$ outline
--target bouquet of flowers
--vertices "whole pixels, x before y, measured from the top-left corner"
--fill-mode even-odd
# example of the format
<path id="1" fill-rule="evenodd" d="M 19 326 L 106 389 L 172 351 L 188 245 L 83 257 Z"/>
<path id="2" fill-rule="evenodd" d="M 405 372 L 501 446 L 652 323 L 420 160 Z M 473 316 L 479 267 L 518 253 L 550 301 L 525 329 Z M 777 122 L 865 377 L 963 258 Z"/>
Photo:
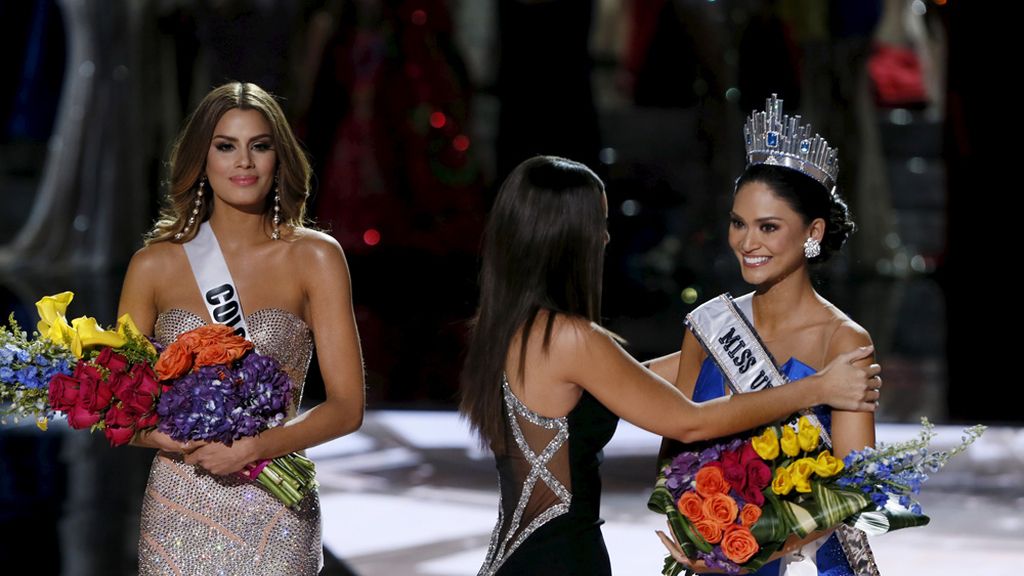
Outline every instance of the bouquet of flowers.
<path id="1" fill-rule="evenodd" d="M 156 409 L 160 419 L 157 429 L 180 441 L 198 440 L 228 444 L 242 437 L 253 436 L 264 430 L 284 423 L 292 384 L 275 358 L 254 353 L 252 343 L 236 335 L 231 327 L 220 325 L 209 325 L 183 333 L 162 352 L 154 368 L 159 379 L 170 383 L 160 398 Z M 316 486 L 314 465 L 312 461 L 296 452 L 252 465 L 243 474 L 255 479 L 283 502 L 294 507 Z"/>
<path id="2" fill-rule="evenodd" d="M 819 429 L 802 416 L 794 424 L 767 427 L 751 438 L 735 438 L 695 451 L 684 451 L 664 464 L 649 502 L 650 510 L 667 515 L 673 535 L 688 558 L 705 562 L 711 568 L 737 575 L 742 569 L 754 571 L 766 563 L 792 533 L 802 537 L 846 523 L 873 535 L 929 522 L 912 496 L 918 493 L 923 482 L 956 454 L 961 452 L 984 432 L 984 425 L 967 428 L 960 444 L 948 453 L 927 450 L 936 433 L 926 419 L 917 439 L 853 452 L 840 461 L 827 450 L 819 450 Z M 675 576 L 685 569 L 670 556 L 666 561 L 662 574 Z"/>
<path id="3" fill-rule="evenodd" d="M 228 443 L 284 423 L 292 384 L 275 359 L 255 353 L 252 343 L 235 335 L 230 327 L 218 325 L 206 326 L 180 335 L 177 341 L 161 351 L 140 333 L 128 314 L 119 319 L 116 331 L 102 329 L 93 318 L 84 317 L 68 322 L 64 314 L 74 295 L 66 292 L 37 301 L 40 318 L 37 338 L 31 340 L 11 318 L 10 327 L 0 331 L 0 400 L 11 403 L 2 412 L 16 418 L 35 417 L 40 428 L 46 429 L 46 422 L 60 411 L 73 429 L 101 430 L 113 446 L 128 444 L 138 431 L 156 428 L 178 441 L 199 440 Z M 287 505 L 295 508 L 316 486 L 314 465 L 308 458 L 296 453 L 251 465 L 242 474 L 259 482 Z"/>

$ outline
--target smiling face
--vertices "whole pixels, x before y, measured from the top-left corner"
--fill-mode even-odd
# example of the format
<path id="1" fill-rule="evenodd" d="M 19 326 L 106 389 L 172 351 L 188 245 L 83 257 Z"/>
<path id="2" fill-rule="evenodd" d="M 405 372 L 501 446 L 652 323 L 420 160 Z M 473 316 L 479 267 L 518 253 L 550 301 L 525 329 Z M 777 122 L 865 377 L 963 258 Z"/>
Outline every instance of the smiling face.
<path id="1" fill-rule="evenodd" d="M 209 186 L 214 193 L 215 205 L 222 203 L 250 213 L 262 213 L 265 209 L 267 195 L 273 185 L 277 160 L 270 124 L 259 110 L 234 108 L 225 112 L 216 125 L 206 158 L 206 174 Z"/>
<path id="2" fill-rule="evenodd" d="M 730 215 L 729 243 L 739 262 L 744 280 L 749 283 L 760 287 L 773 285 L 791 276 L 794 272 L 807 268 L 802 245 L 809 236 L 820 240 L 824 232 L 824 221 L 818 218 L 809 224 L 786 202 L 779 198 L 769 186 L 759 181 L 752 181 L 743 185 L 736 193 Z"/>

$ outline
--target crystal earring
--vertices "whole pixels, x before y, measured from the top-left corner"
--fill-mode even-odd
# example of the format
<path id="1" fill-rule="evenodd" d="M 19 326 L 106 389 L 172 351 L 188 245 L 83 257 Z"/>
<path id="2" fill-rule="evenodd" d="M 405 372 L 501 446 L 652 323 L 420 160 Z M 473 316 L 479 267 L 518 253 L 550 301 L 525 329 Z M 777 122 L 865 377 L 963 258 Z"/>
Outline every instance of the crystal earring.
<path id="1" fill-rule="evenodd" d="M 185 227 L 179 232 L 174 235 L 174 240 L 179 240 L 188 234 L 195 221 L 198 216 L 203 201 L 205 181 L 207 180 L 203 176 L 199 181 L 194 206 L 188 219 Z"/>
<path id="2" fill-rule="evenodd" d="M 807 259 L 811 259 L 820 255 L 821 251 L 820 242 L 812 237 L 808 237 L 803 244 L 804 254 Z"/>
<path id="3" fill-rule="evenodd" d="M 276 240 L 280 239 L 280 230 L 279 226 L 280 222 L 280 189 L 279 180 L 275 175 L 275 188 L 274 207 L 272 239 Z"/>

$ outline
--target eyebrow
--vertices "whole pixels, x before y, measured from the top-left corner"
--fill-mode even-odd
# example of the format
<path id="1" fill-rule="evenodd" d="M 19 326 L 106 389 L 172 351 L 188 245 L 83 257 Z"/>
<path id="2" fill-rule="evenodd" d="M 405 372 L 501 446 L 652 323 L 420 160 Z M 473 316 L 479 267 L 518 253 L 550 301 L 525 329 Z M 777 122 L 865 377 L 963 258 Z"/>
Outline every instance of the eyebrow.
<path id="1" fill-rule="evenodd" d="M 234 142 L 238 142 L 238 139 L 234 137 L 223 135 L 219 135 L 215 134 L 212 138 L 217 139 L 217 138 Z M 272 134 L 261 134 L 250 138 L 250 142 L 256 140 L 263 138 L 272 138 Z"/>
<path id="2" fill-rule="evenodd" d="M 776 216 L 768 216 L 766 217 L 758 218 L 753 221 L 756 222 L 760 222 L 780 221 L 784 219 Z M 742 220 L 744 219 L 732 211 L 729 212 L 730 217 Z"/>

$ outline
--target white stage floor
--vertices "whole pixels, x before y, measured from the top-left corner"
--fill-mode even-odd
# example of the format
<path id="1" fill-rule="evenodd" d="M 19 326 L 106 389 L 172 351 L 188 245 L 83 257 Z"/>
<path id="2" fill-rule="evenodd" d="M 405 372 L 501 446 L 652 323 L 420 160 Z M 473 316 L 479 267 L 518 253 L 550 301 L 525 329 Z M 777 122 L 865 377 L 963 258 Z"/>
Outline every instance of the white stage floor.
<path id="1" fill-rule="evenodd" d="M 474 576 L 482 561 L 497 512 L 496 477 L 490 455 L 478 449 L 467 428 L 454 412 L 369 412 L 361 432 L 309 451 L 317 463 L 322 489 L 325 546 L 363 576 L 392 575 Z M 883 575 L 950 572 L 991 576 L 1016 576 L 1024 565 L 1024 430 L 997 427 L 926 485 L 921 501 L 932 520 L 931 525 L 873 538 L 872 545 Z M 603 530 L 616 575 L 658 575 L 664 553 L 654 531 L 664 525 L 662 517 L 646 510 L 646 499 L 660 439 L 623 422 L 606 450 L 602 515 L 606 521 Z M 917 425 L 879 425 L 878 439 L 893 441 L 916 433 Z M 941 428 L 937 445 L 948 444 L 959 438 L 959 428 Z"/>

